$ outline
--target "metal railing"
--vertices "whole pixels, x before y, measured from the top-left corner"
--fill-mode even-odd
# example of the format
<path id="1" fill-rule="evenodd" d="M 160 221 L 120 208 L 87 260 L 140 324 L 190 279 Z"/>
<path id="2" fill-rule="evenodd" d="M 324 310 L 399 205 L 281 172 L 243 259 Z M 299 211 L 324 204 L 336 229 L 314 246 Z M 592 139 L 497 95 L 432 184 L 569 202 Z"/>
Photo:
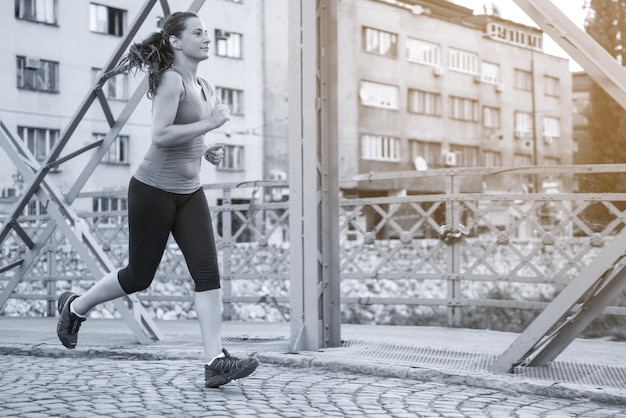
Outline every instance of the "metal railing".
<path id="1" fill-rule="evenodd" d="M 429 323 L 429 318 L 445 318 L 445 326 L 466 326 L 477 316 L 494 309 L 522 311 L 534 316 L 613 239 L 626 223 L 626 193 L 576 193 L 571 191 L 587 183 L 600 183 L 609 176 L 618 176 L 626 167 L 622 165 L 502 168 L 465 168 L 361 175 L 347 181 L 340 200 L 340 272 L 344 321 L 407 324 Z M 240 184 L 217 184 L 204 187 L 211 205 L 223 283 L 225 319 L 289 320 L 288 181 L 257 181 Z M 31 301 L 29 309 L 11 314 L 54 315 L 54 302 L 57 292 L 66 287 L 87 288 L 94 281 L 63 236 L 58 233 L 43 251 L 40 261 L 11 297 Z M 193 287 L 183 257 L 173 240 L 166 251 L 152 287 L 137 296 L 158 317 L 173 317 L 188 309 L 192 301 Z M 126 212 L 79 212 L 114 263 L 123 267 L 127 256 Z M 18 244 L 2 247 L 0 269 L 18 258 L 22 248 Z M 23 217 L 23 227 L 34 233 L 47 221 L 45 216 Z M 617 294 L 616 303 L 604 312 L 626 317 L 626 308 Z M 390 182 L 403 192 L 390 196 L 372 191 L 388 189 Z M 528 193 L 528 184 L 543 187 L 536 193 Z M 368 197 L 359 197 L 357 190 L 369 189 Z M 76 202 L 94 197 L 83 193 Z M 8 272 L 0 275 L 0 287 L 6 279 Z M 510 321 L 520 320 L 520 315 L 510 314 Z M 485 192 L 498 186 L 503 192 Z M 125 197 L 124 190 L 110 197 Z M 253 199 L 232 197 L 253 195 Z"/>

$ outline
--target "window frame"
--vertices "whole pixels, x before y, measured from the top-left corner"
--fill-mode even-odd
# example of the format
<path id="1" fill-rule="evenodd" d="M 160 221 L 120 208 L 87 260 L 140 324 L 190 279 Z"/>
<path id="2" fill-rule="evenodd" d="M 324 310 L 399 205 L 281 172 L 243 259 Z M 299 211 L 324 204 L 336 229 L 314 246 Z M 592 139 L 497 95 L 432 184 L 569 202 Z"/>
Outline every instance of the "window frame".
<path id="1" fill-rule="evenodd" d="M 89 29 L 91 33 L 94 33 L 119 37 L 123 37 L 124 35 L 127 16 L 127 10 L 117 8 L 104 4 L 93 2 L 89 2 Z M 102 9 L 106 10 L 106 29 L 100 29 L 99 26 L 101 22 L 98 18 L 103 16 L 98 16 L 98 10 Z M 111 22 L 112 14 L 116 14 L 121 18 L 119 22 Z M 95 9 L 95 15 L 94 12 L 94 7 Z"/>
<path id="2" fill-rule="evenodd" d="M 383 56 L 390 58 L 398 58 L 398 34 L 391 32 L 367 26 L 362 26 L 361 34 L 362 40 L 362 51 L 368 53 L 376 55 Z M 390 38 L 385 46 L 383 41 L 387 41 L 386 37 Z M 387 50 L 382 50 L 386 45 Z M 376 41 L 374 46 L 374 40 Z"/>
<path id="3" fill-rule="evenodd" d="M 360 136 L 361 159 L 363 160 L 387 162 L 391 162 L 395 163 L 400 162 L 400 145 L 400 138 L 391 136 L 365 133 Z"/>
<path id="4" fill-rule="evenodd" d="M 117 135 L 110 147 L 102 158 L 101 163 L 109 165 L 130 165 L 130 137 L 127 135 Z M 94 132 L 92 135 L 94 142 L 103 140 L 106 135 L 107 134 Z M 122 158 L 119 158 L 121 154 Z"/>
<path id="5" fill-rule="evenodd" d="M 366 80 L 361 80 L 359 90 L 359 94 L 360 104 L 364 106 L 392 110 L 400 110 L 399 98 L 400 94 L 398 85 L 382 83 Z M 371 99 L 364 99 L 365 92 L 367 87 L 371 87 Z M 384 88 L 390 88 L 389 90 L 383 91 Z"/>
<path id="6" fill-rule="evenodd" d="M 215 29 L 214 33 L 215 39 L 215 55 L 222 58 L 243 59 L 243 34 L 219 29 Z"/>
<path id="7" fill-rule="evenodd" d="M 411 37 L 408 37 L 406 43 L 407 60 L 412 63 L 426 65 L 436 67 L 441 67 L 442 63 L 441 54 L 441 47 L 439 44 Z"/>
<path id="8" fill-rule="evenodd" d="M 129 72 L 124 72 L 116 75 L 106 80 L 104 85 L 102 86 L 102 90 L 105 96 L 108 100 L 114 101 L 127 102 L 129 99 Z M 98 81 L 98 77 L 102 69 L 100 68 L 92 67 L 92 84 L 94 84 Z M 121 97 L 116 96 L 119 89 L 121 91 Z M 118 89 L 117 87 L 122 86 Z"/>
<path id="9" fill-rule="evenodd" d="M 480 65 L 479 57 L 477 53 L 455 48 L 449 48 L 448 53 L 448 68 L 452 71 L 458 72 L 471 75 L 479 75 Z"/>
<path id="10" fill-rule="evenodd" d="M 243 116 L 244 114 L 244 91 L 240 89 L 230 88 L 228 87 L 216 86 L 216 93 L 221 102 L 229 107 L 232 115 Z M 237 98 L 233 101 L 232 98 Z"/>
<path id="11" fill-rule="evenodd" d="M 460 121 L 477 123 L 480 122 L 480 112 L 478 100 L 459 96 L 449 96 L 449 111 L 450 119 Z M 472 114 L 468 116 L 468 110 Z"/>
<path id="12" fill-rule="evenodd" d="M 484 105 L 482 115 L 482 123 L 483 127 L 487 128 L 496 129 L 501 129 L 501 112 L 500 108 Z M 493 121 L 495 117 L 495 123 L 488 123 L 489 121 Z M 488 118 L 488 114 L 490 115 Z"/>
<path id="13" fill-rule="evenodd" d="M 524 69 L 514 68 L 514 88 L 518 90 L 527 91 L 532 91 L 533 87 L 533 76 L 531 71 L 523 70 Z"/>
<path id="14" fill-rule="evenodd" d="M 60 137 L 60 129 L 18 125 L 17 130 L 18 135 L 26 145 L 26 146 L 38 162 L 43 163 L 46 159 L 48 155 L 54 147 Z M 55 165 L 49 172 L 57 172 L 61 171 L 61 165 Z M 44 148 L 43 150 L 39 149 L 42 145 Z M 42 144 L 41 139 L 43 139 L 43 145 Z"/>
<path id="15" fill-rule="evenodd" d="M 419 89 L 409 88 L 407 98 L 408 102 L 406 107 L 409 113 L 429 116 L 442 117 L 442 96 L 440 93 L 427 91 Z"/>
<path id="16" fill-rule="evenodd" d="M 16 55 L 16 65 L 17 71 L 16 84 L 18 89 L 23 90 L 50 93 L 59 93 L 59 70 L 60 66 L 58 61 L 47 60 L 35 57 Z M 29 67 L 27 65 L 29 58 L 36 59 L 39 63 L 39 68 Z M 39 80 L 45 84 L 49 79 L 52 86 L 50 89 L 38 88 Z M 34 86 L 30 86 L 25 83 L 28 78 L 32 78 Z M 44 71 L 44 75 L 43 79 L 38 76 L 43 67 Z M 50 73 L 52 68 L 53 70 L 51 75 Z"/>
<path id="17" fill-rule="evenodd" d="M 442 146 L 441 142 L 435 142 L 416 139 L 409 139 L 409 144 L 412 160 L 413 162 L 418 157 L 422 157 L 426 162 L 429 169 L 438 168 L 443 167 L 441 155 L 442 155 Z"/>
<path id="18" fill-rule="evenodd" d="M 37 9 L 38 9 L 39 2 L 35 0 L 15 0 L 15 19 L 31 22 L 54 26 L 58 26 L 58 0 L 43 0 L 46 6 L 51 3 L 53 16 L 51 21 L 45 19 L 38 19 L 37 17 L 39 14 Z M 34 12 L 31 16 L 25 17 L 25 8 L 26 1 L 30 3 Z M 48 13 L 44 12 L 44 16 Z"/>

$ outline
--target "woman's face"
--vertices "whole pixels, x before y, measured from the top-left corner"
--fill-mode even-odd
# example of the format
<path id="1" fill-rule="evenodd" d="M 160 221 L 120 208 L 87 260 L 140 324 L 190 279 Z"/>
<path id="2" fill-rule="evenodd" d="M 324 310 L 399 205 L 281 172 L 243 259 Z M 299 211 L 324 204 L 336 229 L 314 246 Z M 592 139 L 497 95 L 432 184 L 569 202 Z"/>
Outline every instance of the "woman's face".
<path id="1" fill-rule="evenodd" d="M 193 17 L 186 20 L 185 29 L 177 39 L 179 48 L 184 55 L 188 57 L 199 61 L 209 59 L 209 48 L 210 40 L 205 26 L 202 20 L 195 17 Z"/>

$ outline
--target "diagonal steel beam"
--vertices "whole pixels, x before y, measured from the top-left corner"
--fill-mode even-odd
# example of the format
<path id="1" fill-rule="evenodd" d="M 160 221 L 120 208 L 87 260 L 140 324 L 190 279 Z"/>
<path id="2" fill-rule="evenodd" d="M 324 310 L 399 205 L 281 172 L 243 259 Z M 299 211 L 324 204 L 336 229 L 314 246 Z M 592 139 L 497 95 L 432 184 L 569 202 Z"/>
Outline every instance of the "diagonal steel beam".
<path id="1" fill-rule="evenodd" d="M 88 229 L 83 227 L 83 222 L 73 211 L 70 206 L 118 134 L 133 112 L 147 88 L 147 80 L 144 78 L 116 121 L 101 90 L 106 79 L 112 76 L 111 72 L 136 35 L 158 0 L 147 0 L 130 26 L 126 34 L 103 68 L 102 76 L 90 90 L 63 132 L 60 139 L 40 166 L 24 144 L 9 133 L 4 124 L 0 130 L 0 143 L 29 184 L 12 209 L 0 231 L 0 245 L 4 242 L 12 230 L 24 241 L 29 248 L 25 257 L 19 261 L 2 268 L 2 273 L 17 267 L 17 269 L 0 296 L 0 308 L 4 304 L 24 276 L 37 260 L 40 251 L 58 226 L 96 277 L 115 268 Z M 59 156 L 90 107 L 97 98 L 111 129 L 100 143 L 93 144 L 60 159 Z M 161 338 L 160 333 L 137 299 L 131 295 L 112 301 L 137 338 L 142 342 L 146 342 L 148 337 L 155 339 Z M 46 178 L 48 171 L 62 161 L 67 161 L 97 146 L 97 150 L 68 193 L 64 197 Z M 48 207 L 52 219 L 34 242 L 19 225 L 17 220 L 30 200 L 34 195 L 43 202 L 54 201 L 54 205 Z M 188 10 L 197 12 L 206 0 L 194 0 Z M 170 8 L 167 0 L 159 0 L 165 15 L 170 15 Z M 120 300 L 125 299 L 130 309 Z"/>
<path id="2" fill-rule="evenodd" d="M 44 179 L 41 187 L 36 192 L 36 196 L 42 201 L 53 200 L 54 204 L 48 206 L 48 212 L 51 217 L 46 227 L 20 264 L 18 269 L 0 295 L 0 307 L 4 305 L 23 277 L 37 260 L 40 251 L 58 227 L 73 246 L 94 277 L 99 277 L 106 273 L 114 270 L 115 266 L 111 263 L 87 228 L 79 227 L 82 221 L 64 201 L 63 197 L 56 187 Z M 114 301 L 114 305 L 140 342 L 147 343 L 152 339 L 162 339 L 162 335 L 155 324 L 149 317 L 136 297 L 129 295 L 124 298 L 127 304 L 123 303 L 119 300 Z M 16 140 L 13 136 L 7 138 L 7 129 L 0 123 L 0 144 L 7 145 L 7 140 L 12 140 L 13 147 L 4 147 L 16 163 L 16 167 L 26 180 L 32 180 L 34 173 L 25 160 L 35 163 L 35 158 L 21 141 Z M 21 154 L 23 158 L 14 159 L 17 153 Z M 142 320 L 137 323 L 136 318 Z"/>
<path id="3" fill-rule="evenodd" d="M 626 231 L 616 236 L 609 246 L 581 271 L 515 340 L 508 349 L 495 360 L 492 366 L 493 371 L 502 373 L 511 372 L 516 366 L 524 363 L 533 353 L 540 352 L 543 348 L 538 346 L 544 339 L 554 339 L 552 343 L 546 346 L 550 348 L 550 354 L 543 358 L 546 360 L 555 358 L 576 336 L 573 331 L 582 331 L 579 326 L 572 327 L 567 335 L 561 336 L 558 331 L 553 336 L 551 332 L 570 316 L 575 305 L 585 298 L 594 288 L 600 276 L 613 270 L 615 265 L 625 256 L 626 242 Z M 603 298 L 595 301 L 596 306 L 591 310 L 586 310 L 585 302 L 580 308 L 582 312 L 579 320 L 582 325 L 596 317 L 611 299 L 605 293 Z M 617 280 L 612 287 L 618 288 L 624 286 L 624 272 L 620 271 L 612 277 Z"/>

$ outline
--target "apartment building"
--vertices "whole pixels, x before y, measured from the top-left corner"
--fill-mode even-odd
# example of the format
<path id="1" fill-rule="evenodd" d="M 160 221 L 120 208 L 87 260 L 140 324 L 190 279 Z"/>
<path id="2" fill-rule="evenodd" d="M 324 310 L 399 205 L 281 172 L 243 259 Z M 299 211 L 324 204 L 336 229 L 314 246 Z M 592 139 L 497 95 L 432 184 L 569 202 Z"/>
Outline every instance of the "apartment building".
<path id="1" fill-rule="evenodd" d="M 0 3 L 0 31 L 4 40 L 0 62 L 0 121 L 14 134 L 22 138 L 39 161 L 44 159 L 59 137 L 98 76 L 99 71 L 109 58 L 136 17 L 144 0 L 105 0 L 83 1 L 61 0 L 7 0 Z M 212 38 L 210 59 L 200 65 L 198 75 L 213 82 L 222 101 L 231 107 L 232 118 L 226 125 L 206 135 L 206 143 L 225 143 L 227 156 L 219 167 L 203 164 L 201 178 L 203 183 L 240 182 L 262 178 L 263 174 L 263 135 L 257 128 L 263 126 L 262 52 L 257 45 L 263 28 L 259 2 L 238 0 L 208 0 L 199 12 Z M 114 196 L 116 191 L 125 189 L 132 174 L 142 159 L 150 143 L 151 101 L 144 97 L 83 189 L 91 198 L 76 200 L 76 210 L 92 210 L 125 209 L 125 197 Z M 78 127 L 62 155 L 66 155 L 99 139 L 109 130 L 102 109 L 95 103 Z M 138 76 L 123 74 L 107 81 L 103 89 L 114 115 L 121 111 L 141 80 L 142 73 Z M 0 148 L 0 186 L 3 212 L 9 209 L 24 185 L 11 160 Z M 64 193 L 84 168 L 90 153 L 65 162 L 47 177 Z M 163 14 L 158 1 L 135 39 L 141 39 L 159 28 Z M 250 190 L 232 189 L 232 197 L 243 202 L 250 201 Z M 169 1 L 172 11 L 186 10 L 192 1 Z M 29 207 L 29 213 L 35 214 L 43 210 L 34 201 Z"/>
<path id="2" fill-rule="evenodd" d="M 572 163 L 572 79 L 566 59 L 545 54 L 542 49 L 542 31 L 494 16 L 474 15 L 471 10 L 443 0 L 343 0 L 339 6 L 339 49 L 342 63 L 354 63 L 339 66 L 340 124 L 339 128 L 340 174 L 344 179 L 358 173 L 409 170 L 423 168 L 546 165 Z M 387 182 L 344 184 L 344 192 L 361 196 L 424 193 L 436 191 L 433 184 L 408 180 L 396 180 Z M 488 182 L 471 186 L 476 191 L 498 190 L 520 192 L 533 186 L 519 183 L 501 184 Z"/>

